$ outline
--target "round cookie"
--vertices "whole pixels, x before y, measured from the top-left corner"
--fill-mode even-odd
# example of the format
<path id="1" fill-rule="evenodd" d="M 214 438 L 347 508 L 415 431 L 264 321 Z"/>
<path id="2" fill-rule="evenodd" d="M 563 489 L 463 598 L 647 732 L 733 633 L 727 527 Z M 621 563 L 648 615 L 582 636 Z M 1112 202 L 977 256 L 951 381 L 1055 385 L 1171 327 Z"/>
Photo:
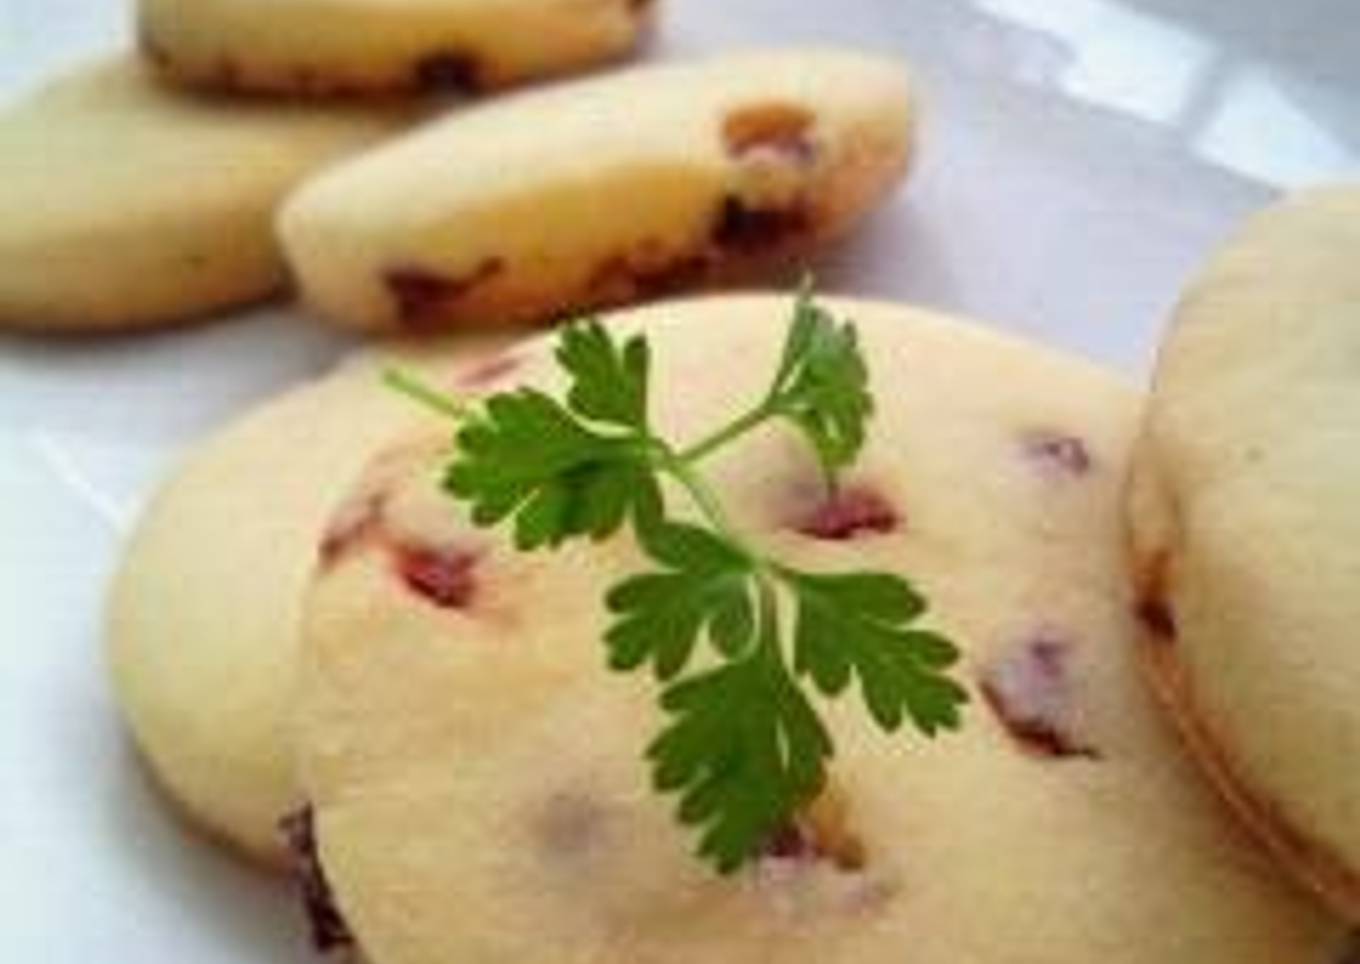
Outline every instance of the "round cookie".
<path id="1" fill-rule="evenodd" d="M 183 95 L 161 88 L 136 61 L 124 58 L 80 68 L 0 113 L 0 326 L 49 331 L 116 329 L 166 324 L 267 296 L 283 285 L 284 268 L 271 232 L 274 207 L 297 182 L 329 161 L 369 145 L 399 127 L 406 111 L 345 108 L 309 109 L 295 105 L 224 101 Z"/>
<path id="2" fill-rule="evenodd" d="M 697 63 L 638 68 L 517 96 L 463 111 L 309 183 L 290 199 L 279 217 L 279 233 L 304 296 L 325 318 L 359 329 L 420 329 L 533 321 L 751 272 L 839 237 L 888 194 L 906 171 L 913 137 L 913 108 L 907 81 L 896 62 L 850 52 L 794 50 L 733 56 Z"/>
<path id="3" fill-rule="evenodd" d="M 382 0 L 139 0 L 139 38 L 144 55 L 177 81 L 213 89 L 328 96 L 444 89 L 470 93 L 498 88 L 523 80 L 580 69 L 619 57 L 631 49 L 653 17 L 654 0 Z"/>
<path id="4" fill-rule="evenodd" d="M 1183 297 L 1161 356 L 1127 507 L 1149 665 L 1194 748 L 1221 787 L 1283 858 L 1349 918 L 1360 921 L 1360 654 L 1355 644 L 1360 617 L 1360 260 L 1360 183 L 1310 191 L 1281 203 L 1252 219 L 1208 264 Z"/>
<path id="5" fill-rule="evenodd" d="M 282 865 L 284 854 L 277 821 L 299 805 L 286 732 L 302 598 L 329 515 L 372 452 L 429 418 L 422 408 L 380 385 L 374 355 L 364 355 L 335 374 L 264 403 L 194 450 L 157 492 L 131 537 L 110 594 L 107 616 L 109 659 L 118 697 L 136 739 L 161 784 L 193 822 L 261 860 Z M 491 377 L 504 360 L 489 342 L 391 351 L 379 356 L 459 383 Z"/>
<path id="6" fill-rule="evenodd" d="M 882 567 L 909 575 L 932 601 L 931 620 L 964 647 L 959 673 L 974 695 L 961 733 L 936 740 L 881 735 L 850 693 L 825 710 L 839 749 L 830 769 L 833 791 L 799 840 L 728 879 L 689 855 L 694 840 L 671 819 L 672 801 L 652 793 L 642 751 L 661 721 L 647 675 L 619 676 L 604 670 L 602 590 L 644 564 L 629 538 L 531 555 L 517 553 L 496 533 L 471 528 L 435 486 L 444 436 L 414 440 L 374 464 L 342 516 L 348 536 L 320 572 L 307 605 L 300 723 L 303 775 L 326 879 L 363 952 L 376 964 L 541 961 L 646 964 L 701 961 L 886 962 L 1021 964 L 1259 964 L 1334 960 L 1343 947 L 1342 929 L 1281 880 L 1183 758 L 1137 677 L 1119 537 L 1119 494 L 1139 400 L 1124 384 L 1087 364 L 909 307 L 827 299 L 833 311 L 858 321 L 880 406 L 866 450 L 836 500 L 827 503 L 805 444 L 780 427 L 748 437 L 708 465 L 737 524 L 779 558 L 819 572 Z M 786 299 L 755 296 L 653 306 L 612 322 L 651 330 L 656 423 L 667 438 L 693 439 L 758 397 L 774 367 L 790 306 Z M 514 380 L 560 389 L 543 341 Z"/>

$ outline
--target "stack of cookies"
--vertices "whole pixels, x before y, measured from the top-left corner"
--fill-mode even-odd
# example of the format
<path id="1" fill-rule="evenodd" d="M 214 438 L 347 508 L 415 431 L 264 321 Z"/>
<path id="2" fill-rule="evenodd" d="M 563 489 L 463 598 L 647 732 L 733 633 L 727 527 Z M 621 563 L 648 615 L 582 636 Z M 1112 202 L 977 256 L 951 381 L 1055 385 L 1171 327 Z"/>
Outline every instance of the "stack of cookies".
<path id="1" fill-rule="evenodd" d="M 1297 197 L 1251 221 L 1191 286 L 1176 314 L 1150 397 L 1090 364 L 955 318 L 898 305 L 827 297 L 825 308 L 856 323 L 877 407 L 867 445 L 835 491 L 788 432 L 769 431 L 712 466 L 733 523 L 803 569 L 901 571 L 930 596 L 934 623 L 961 647 L 958 678 L 972 696 L 961 733 L 930 742 L 883 736 L 854 707 L 830 704 L 834 792 L 794 840 L 779 839 L 739 874 L 719 877 L 693 857 L 641 763 L 657 713 L 644 688 L 604 671 L 602 588 L 645 565 L 629 538 L 529 555 L 468 515 L 439 482 L 449 455 L 449 425 L 376 386 L 385 348 L 260 409 L 192 455 L 152 505 L 130 547 L 109 608 L 114 673 L 131 725 L 159 778 L 193 823 L 300 877 L 318 947 L 358 946 L 374 964 L 446 962 L 774 960 L 832 962 L 1231 964 L 1354 961 L 1360 786 L 1349 763 L 1360 739 L 1349 641 L 1360 580 L 1356 392 L 1360 370 L 1360 189 L 1343 187 Z M 752 294 L 661 302 L 606 317 L 611 333 L 645 333 L 653 350 L 651 418 L 681 439 L 759 396 L 787 326 L 789 298 Z M 288 208 L 285 237 L 342 247 L 342 196 L 353 197 L 353 224 L 388 224 L 351 247 L 352 270 L 314 284 L 353 287 L 356 326 L 397 324 L 379 274 L 402 226 L 444 223 L 398 190 L 436 167 L 450 123 L 318 180 Z M 552 335 L 421 347 L 395 360 L 465 405 L 523 386 L 558 393 L 563 383 Z M 509 215 L 439 253 L 458 266 L 480 237 L 503 252 L 520 237 Z M 518 259 L 510 254 L 474 297 L 496 305 Z M 545 138 L 566 137 L 578 122 L 566 110 L 541 114 Z M 429 310 L 457 319 L 457 297 Z"/>
<path id="2" fill-rule="evenodd" d="M 789 329 L 790 298 L 762 293 L 669 300 L 687 289 L 759 277 L 844 236 L 903 180 L 915 151 L 915 98 L 898 64 L 850 50 L 783 50 L 631 69 L 496 94 L 617 59 L 633 49 L 659 11 L 643 0 L 141 0 L 138 52 L 73 72 L 0 117 L 0 325 L 42 332 L 103 331 L 179 323 L 291 289 L 315 315 L 356 332 L 422 337 L 372 346 L 328 376 L 263 404 L 190 453 L 148 506 L 112 587 L 107 621 L 115 690 L 149 769 L 187 821 L 267 868 L 296 873 L 319 948 L 356 946 L 372 964 L 757 961 L 952 964 L 1348 964 L 1360 958 L 1360 658 L 1352 644 L 1360 606 L 1360 187 L 1317 190 L 1262 214 L 1210 262 L 1178 307 L 1150 396 L 1090 364 L 959 319 L 902 305 L 828 297 L 820 310 L 852 321 L 874 405 L 871 433 L 835 485 L 790 423 L 767 426 L 710 466 L 726 519 L 799 571 L 900 573 L 921 590 L 967 706 L 961 731 L 930 742 L 883 734 L 849 698 L 822 707 L 835 756 L 820 794 L 735 874 L 720 875 L 691 856 L 644 764 L 658 711 L 648 688 L 604 671 L 605 590 L 645 567 L 644 546 L 620 534 L 534 554 L 449 495 L 450 427 L 435 408 L 460 414 L 563 393 L 564 342 L 513 330 L 618 305 L 599 332 L 647 339 L 626 365 L 649 381 L 648 425 L 691 442 L 723 415 L 757 403 Z M 429 409 L 382 387 L 380 373 L 396 365 Z"/>
<path id="3" fill-rule="evenodd" d="M 903 177 L 912 151 L 913 109 L 907 82 L 895 63 L 846 51 L 814 50 L 742 55 L 683 65 L 625 69 L 604 77 L 495 97 L 500 90 L 615 61 L 636 47 L 657 15 L 656 4 L 631 0 L 142 0 L 137 12 L 140 52 L 77 69 L 0 114 L 0 326 L 44 332 L 106 331 L 177 324 L 297 288 L 317 314 L 351 328 L 428 332 L 450 326 L 545 322 L 568 312 L 709 283 L 745 278 L 843 235 Z"/>

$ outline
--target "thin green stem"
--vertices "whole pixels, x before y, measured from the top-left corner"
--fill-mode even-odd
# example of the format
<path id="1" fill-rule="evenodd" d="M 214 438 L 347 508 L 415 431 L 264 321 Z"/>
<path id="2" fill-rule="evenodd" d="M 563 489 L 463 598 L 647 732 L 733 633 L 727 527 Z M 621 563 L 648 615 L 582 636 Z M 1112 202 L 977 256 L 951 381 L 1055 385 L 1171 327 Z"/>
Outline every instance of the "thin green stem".
<path id="1" fill-rule="evenodd" d="M 762 567 L 756 571 L 756 590 L 759 618 L 761 645 L 766 648 L 766 655 L 782 666 L 783 650 L 780 642 L 778 606 L 774 585 L 766 569 Z"/>
<path id="2" fill-rule="evenodd" d="M 757 585 L 762 619 L 767 625 L 776 625 L 768 620 L 777 618 L 777 607 L 775 601 L 775 586 L 779 581 L 778 564 L 761 553 L 746 539 L 732 522 L 716 492 L 685 457 L 675 453 L 661 443 L 655 442 L 656 463 L 659 470 L 679 483 L 712 527 L 730 544 L 750 560 Z"/>
<path id="3" fill-rule="evenodd" d="M 386 368 L 382 374 L 382 380 L 385 385 L 436 412 L 457 421 L 465 420 L 471 413 L 470 409 L 409 372 L 398 368 Z"/>
<path id="4" fill-rule="evenodd" d="M 747 552 L 747 545 L 731 522 L 717 494 L 686 458 L 659 444 L 656 450 L 658 468 L 679 483 L 712 526 L 722 534 L 725 539 Z"/>
<path id="5" fill-rule="evenodd" d="M 776 413 L 772 398 L 763 403 L 712 434 L 678 453 L 677 458 L 688 465 L 693 465 L 720 448 L 764 422 Z"/>

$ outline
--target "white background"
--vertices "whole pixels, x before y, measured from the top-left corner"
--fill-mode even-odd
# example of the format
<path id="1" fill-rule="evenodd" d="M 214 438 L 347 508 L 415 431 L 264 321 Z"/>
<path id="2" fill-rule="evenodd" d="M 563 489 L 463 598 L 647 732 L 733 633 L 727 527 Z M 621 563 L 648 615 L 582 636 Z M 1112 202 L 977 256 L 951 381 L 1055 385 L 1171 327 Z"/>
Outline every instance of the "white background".
<path id="1" fill-rule="evenodd" d="M 861 294 L 893 296 L 970 313 L 1143 375 L 1167 311 L 1189 271 L 1233 222 L 1283 188 L 1342 176 L 1360 166 L 1360 5 L 1351 0 L 670 0 L 652 57 L 694 56 L 733 47 L 804 41 L 852 43 L 901 56 L 915 66 L 927 104 L 922 162 L 909 188 L 850 244 L 819 267 L 826 286 Z M 180 832 L 148 789 L 121 736 L 102 676 L 98 613 L 104 586 L 119 544 L 149 487 L 183 446 L 248 402 L 323 366 L 345 347 L 341 339 L 285 307 L 188 331 L 71 343 L 0 336 L 0 959 L 28 964 L 309 961 L 298 918 L 282 891 Z M 118 0 L 0 0 L 0 102 L 90 54 L 125 43 L 127 14 Z"/>

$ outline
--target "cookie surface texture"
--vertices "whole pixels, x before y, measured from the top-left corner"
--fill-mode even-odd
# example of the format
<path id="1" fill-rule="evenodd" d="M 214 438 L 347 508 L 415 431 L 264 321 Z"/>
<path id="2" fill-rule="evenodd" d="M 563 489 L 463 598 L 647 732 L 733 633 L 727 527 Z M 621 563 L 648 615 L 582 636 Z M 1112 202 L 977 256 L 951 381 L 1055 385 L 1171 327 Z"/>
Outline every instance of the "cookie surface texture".
<path id="1" fill-rule="evenodd" d="M 178 82 L 219 90 L 283 93 L 306 96 L 339 96 L 435 90 L 475 93 L 533 78 L 580 69 L 619 57 L 632 48 L 653 17 L 655 2 L 632 0 L 260 0 L 140 0 L 139 31 L 144 55 Z"/>
<path id="2" fill-rule="evenodd" d="M 473 107 L 318 179 L 297 193 L 280 215 L 280 234 L 305 296 L 321 315 L 350 328 L 419 330 L 549 320 L 570 311 L 657 295 L 714 279 L 737 278 L 775 262 L 789 260 L 841 235 L 889 194 L 906 170 L 912 152 L 913 104 L 907 80 L 895 61 L 828 49 L 735 55 L 700 63 L 637 68 Z"/>
<path id="3" fill-rule="evenodd" d="M 962 732 L 936 739 L 878 733 L 853 692 L 822 708 L 838 746 L 826 803 L 800 843 L 780 842 L 756 865 L 724 878 L 689 854 L 695 840 L 672 820 L 673 801 L 652 792 L 642 751 L 662 723 L 649 674 L 618 675 L 605 670 L 603 589 L 646 565 L 628 537 L 536 555 L 517 553 L 496 533 L 472 528 L 437 488 L 440 439 L 415 440 L 372 465 L 353 505 L 368 507 L 368 525 L 320 573 L 307 606 L 300 744 L 323 864 L 339 906 L 374 964 L 542 961 L 648 964 L 701 961 L 888 962 L 1022 964 L 1260 964 L 1331 959 L 1342 946 L 1340 929 L 1283 880 L 1185 759 L 1137 673 L 1119 532 L 1119 494 L 1140 400 L 1125 384 L 1089 365 L 934 314 L 895 305 L 827 299 L 827 307 L 858 322 L 879 406 L 866 451 L 830 503 L 804 442 L 778 427 L 748 437 L 705 465 L 739 528 L 779 559 L 815 572 L 882 568 L 908 575 L 932 602 L 928 622 L 964 648 L 958 674 L 973 695 Z M 651 331 L 655 425 L 677 443 L 700 436 L 761 396 L 787 326 L 789 299 L 751 295 L 657 306 L 621 315 L 612 323 Z M 545 342 L 510 382 L 561 388 Z"/>
<path id="4" fill-rule="evenodd" d="M 1353 920 L 1360 920 L 1360 681 L 1360 512 L 1355 501 L 1360 491 L 1360 184 L 1315 189 L 1284 201 L 1256 216 L 1212 259 L 1184 295 L 1162 353 L 1128 506 L 1134 565 L 1148 627 L 1144 652 L 1186 733 L 1216 780 L 1282 857 Z"/>
<path id="5" fill-rule="evenodd" d="M 267 863 L 281 864 L 285 858 L 277 821 L 299 805 L 288 730 L 302 596 L 336 504 L 370 456 L 390 440 L 429 421 L 424 410 L 380 385 L 376 356 L 362 356 L 330 376 L 264 403 L 191 451 L 150 502 L 129 541 L 107 605 L 109 657 L 117 694 L 132 730 L 157 779 L 193 823 Z M 383 355 L 438 379 L 464 368 L 476 374 L 482 356 L 493 358 L 494 346 L 461 344 Z"/>
<path id="6" fill-rule="evenodd" d="M 174 323 L 269 296 L 283 285 L 284 269 L 271 228 L 275 205 L 298 182 L 324 164 L 373 143 L 401 126 L 395 109 L 310 108 L 261 102 L 231 102 L 183 95 L 163 88 L 131 59 L 110 61 L 76 70 L 0 113 L 0 326 L 46 331 L 124 329 Z"/>

